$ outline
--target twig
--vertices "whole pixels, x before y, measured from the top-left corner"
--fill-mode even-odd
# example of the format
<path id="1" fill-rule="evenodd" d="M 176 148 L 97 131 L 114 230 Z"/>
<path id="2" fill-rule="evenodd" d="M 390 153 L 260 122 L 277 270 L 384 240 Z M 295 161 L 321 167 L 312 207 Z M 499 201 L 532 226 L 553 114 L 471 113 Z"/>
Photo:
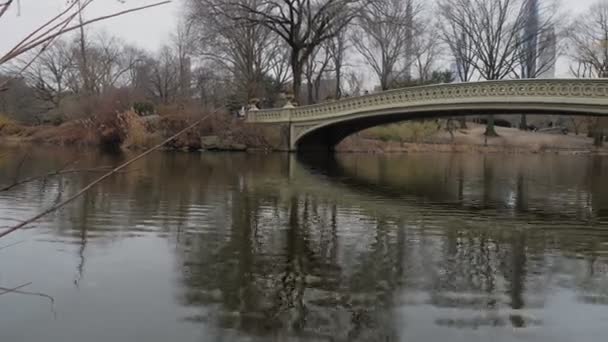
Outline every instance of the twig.
<path id="1" fill-rule="evenodd" d="M 15 293 L 25 295 L 37 296 L 49 299 L 52 305 L 55 301 L 55 300 L 52 296 L 42 293 L 35 292 L 19 291 L 18 289 L 32 284 L 31 281 L 30 283 L 23 285 L 18 288 L 9 289 L 1 287 L 0 286 L 0 290 L 4 291 L 4 292 L 0 294 L 9 293 Z"/>
<path id="2" fill-rule="evenodd" d="M 53 24 L 55 25 L 39 36 L 44 36 L 48 34 L 62 25 L 70 22 L 74 19 L 78 12 L 70 14 L 67 18 L 63 18 L 59 23 L 55 23 L 55 22 L 60 19 L 73 8 L 77 5 L 77 1 L 74 1 L 64 10 L 51 19 L 47 21 L 42 25 L 28 35 L 24 38 L 9 51 L 4 55 L 6 56 L 10 55 L 19 49 L 31 39 L 43 30 Z M 89 0 L 84 6 L 88 6 L 93 0 Z"/>
<path id="3" fill-rule="evenodd" d="M 80 28 L 80 27 L 87 26 L 93 23 L 109 19 L 131 13 L 167 4 L 172 1 L 163 1 L 161 2 L 134 8 L 99 17 L 74 25 L 59 30 L 53 33 L 48 32 L 48 36 L 42 35 L 33 39 L 22 46 L 18 49 L 10 52 L 0 59 L 0 64 L 1 64 L 38 46 L 56 38 L 56 37 Z"/>
<path id="4" fill-rule="evenodd" d="M 57 210 L 76 199 L 96 185 L 114 174 L 162 147 L 166 144 L 195 127 L 219 111 L 219 108 L 212 113 L 205 116 L 167 139 L 155 146 L 133 158 L 113 169 L 86 186 L 75 194 L 65 200 L 26 220 L 0 233 L 0 238 L 18 230 Z"/>
<path id="5" fill-rule="evenodd" d="M 7 1 L 1 4 L 0 5 L 0 17 L 2 17 L 6 12 L 11 5 L 11 3 L 15 0 L 7 0 Z"/>
<path id="6" fill-rule="evenodd" d="M 3 295 L 7 293 L 15 292 L 20 289 L 30 285 L 33 283 L 31 282 L 27 283 L 16 287 L 14 288 L 0 288 L 3 292 L 0 292 L 0 295 Z"/>
<path id="7" fill-rule="evenodd" d="M 77 11 L 62 19 L 62 17 L 72 9 L 77 2 L 73 2 L 69 7 L 58 15 L 48 21 L 30 34 L 7 53 L 0 57 L 0 65 L 1 65 L 39 46 L 43 46 L 42 50 L 22 68 L 19 74 L 32 64 L 35 59 L 58 37 L 64 34 L 96 22 L 105 20 L 131 13 L 167 4 L 171 2 L 170 0 L 130 9 L 123 11 L 100 17 L 68 27 L 74 18 L 79 15 L 83 8 L 89 5 L 94 0 L 88 0 Z M 4 91 L 8 89 L 8 83 L 11 78 L 9 78 L 5 81 L 0 83 L 0 92 Z M 6 6 L 0 8 L 0 17 L 5 13 L 12 0 L 2 4 Z M 45 28 L 47 30 L 42 32 Z M 50 25 L 54 25 L 49 28 Z"/>
<path id="8" fill-rule="evenodd" d="M 43 293 L 36 292 L 20 291 L 19 289 L 32 284 L 31 282 L 26 284 L 25 284 L 15 288 L 6 288 L 0 287 L 0 291 L 5 291 L 0 293 L 0 295 L 2 295 L 8 293 L 13 293 L 22 295 L 35 296 L 45 298 L 49 300 L 50 302 L 51 310 L 52 314 L 56 317 L 56 313 L 54 307 L 55 301 L 54 297 L 51 296 Z"/>

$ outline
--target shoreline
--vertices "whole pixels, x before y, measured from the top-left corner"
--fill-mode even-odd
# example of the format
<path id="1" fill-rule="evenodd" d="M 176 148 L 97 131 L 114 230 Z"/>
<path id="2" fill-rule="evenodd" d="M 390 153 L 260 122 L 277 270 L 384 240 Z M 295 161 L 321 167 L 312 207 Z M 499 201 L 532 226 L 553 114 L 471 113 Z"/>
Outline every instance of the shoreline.
<path id="1" fill-rule="evenodd" d="M 362 131 L 349 136 L 334 148 L 335 153 L 403 154 L 424 153 L 523 154 L 594 155 L 608 155 L 608 144 L 602 147 L 593 147 L 593 140 L 584 135 L 562 134 L 552 134 L 519 130 L 514 128 L 497 127 L 498 137 L 486 138 L 484 134 L 485 126 L 470 123 L 468 128 L 456 130 L 451 134 L 442 129 L 427 128 L 421 136 L 415 137 L 411 134 L 403 134 L 412 126 L 393 126 L 388 128 L 393 133 L 387 136 L 386 129 Z M 170 124 L 142 126 L 140 118 L 131 115 L 121 129 L 113 129 L 109 135 L 105 130 L 100 132 L 82 126 L 67 124 L 58 127 L 46 126 L 32 127 L 16 126 L 11 130 L 0 133 L 0 146 L 7 147 L 30 146 L 46 146 L 85 149 L 103 149 L 111 151 L 142 151 L 155 145 L 187 123 L 186 119 L 170 117 L 164 119 Z M 179 137 L 159 150 L 165 151 L 214 152 L 290 153 L 281 142 L 281 133 L 273 128 L 268 129 L 263 126 L 253 126 L 219 118 L 208 127 L 204 127 Z M 107 139 L 118 135 L 118 140 Z"/>
<path id="2" fill-rule="evenodd" d="M 424 153 L 458 153 L 493 154 L 548 154 L 571 155 L 608 155 L 608 147 L 595 147 L 590 149 L 580 148 L 567 148 L 556 146 L 529 146 L 527 147 L 506 145 L 496 146 L 488 146 L 468 144 L 425 143 L 405 143 L 394 146 L 397 144 L 386 144 L 382 142 L 378 145 L 371 145 L 367 148 L 361 146 L 351 147 L 339 147 L 336 153 L 359 153 L 382 154 L 401 154 Z"/>
<path id="3" fill-rule="evenodd" d="M 366 154 L 387 155 L 410 154 L 443 153 L 464 154 L 498 154 L 515 155 L 546 154 L 579 156 L 583 155 L 598 156 L 608 156 L 608 147 L 604 147 L 589 149 L 569 148 L 546 146 L 539 148 L 535 146 L 524 147 L 518 146 L 484 146 L 464 144 L 424 143 L 406 143 L 400 144 L 383 142 L 379 140 L 369 140 L 370 144 L 366 146 L 339 146 L 331 153 L 340 154 Z M 231 148 L 198 149 L 192 150 L 182 148 L 165 147 L 158 150 L 165 152 L 190 153 L 248 153 L 257 154 L 280 153 L 298 153 L 293 151 L 288 151 L 284 149 L 251 147 L 237 149 Z M 72 149 L 104 149 L 98 145 L 60 145 L 36 142 L 26 139 L 11 137 L 0 137 L 0 147 L 14 148 L 19 147 L 48 147 Z M 142 149 L 117 148 L 116 151 L 134 152 Z M 310 151 L 310 153 L 324 153 L 324 151 Z"/>

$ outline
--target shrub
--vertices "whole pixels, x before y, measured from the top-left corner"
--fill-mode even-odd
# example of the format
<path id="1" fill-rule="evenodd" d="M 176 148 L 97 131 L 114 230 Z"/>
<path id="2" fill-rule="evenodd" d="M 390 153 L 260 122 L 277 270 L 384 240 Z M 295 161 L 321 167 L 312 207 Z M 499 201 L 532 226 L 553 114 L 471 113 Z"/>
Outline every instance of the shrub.
<path id="1" fill-rule="evenodd" d="M 144 116 L 151 115 L 155 113 L 155 108 L 153 104 L 148 102 L 135 102 L 132 107 L 133 107 L 133 111 L 139 115 L 140 116 Z"/>
<path id="2" fill-rule="evenodd" d="M 132 111 L 128 111 L 117 115 L 121 123 L 121 128 L 125 133 L 125 137 L 122 146 L 126 148 L 144 148 L 151 147 L 156 142 L 160 140 L 160 136 L 152 134 L 148 129 L 145 124 L 136 112 Z"/>
<path id="3" fill-rule="evenodd" d="M 0 113 L 0 133 L 7 136 L 20 134 L 23 130 L 23 128 L 14 121 L 7 116 L 3 114 Z"/>

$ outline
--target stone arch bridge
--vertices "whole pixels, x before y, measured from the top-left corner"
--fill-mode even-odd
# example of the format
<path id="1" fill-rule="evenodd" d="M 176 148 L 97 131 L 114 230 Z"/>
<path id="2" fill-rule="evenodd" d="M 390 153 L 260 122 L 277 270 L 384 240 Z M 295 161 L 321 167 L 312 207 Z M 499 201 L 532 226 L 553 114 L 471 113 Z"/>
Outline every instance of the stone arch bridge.
<path id="1" fill-rule="evenodd" d="M 502 114 L 551 114 L 608 116 L 608 79 L 554 79 L 552 80 L 514 80 L 432 85 L 399 89 L 359 97 L 347 98 L 336 101 L 301 107 L 288 106 L 280 109 L 250 110 L 247 114 L 247 122 L 279 126 L 282 132 L 285 148 L 291 151 L 310 150 L 329 150 L 349 135 L 373 126 L 413 119 L 469 115 Z"/>

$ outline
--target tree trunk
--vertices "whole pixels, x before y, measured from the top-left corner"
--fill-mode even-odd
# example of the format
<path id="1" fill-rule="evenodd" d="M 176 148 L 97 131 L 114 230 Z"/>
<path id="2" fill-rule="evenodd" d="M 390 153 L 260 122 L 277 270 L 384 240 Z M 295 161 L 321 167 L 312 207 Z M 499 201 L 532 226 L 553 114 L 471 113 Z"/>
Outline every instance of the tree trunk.
<path id="1" fill-rule="evenodd" d="M 291 65 L 293 82 L 292 87 L 293 95 L 297 103 L 300 104 L 301 102 L 301 96 L 300 92 L 302 81 L 303 67 L 303 63 L 300 62 L 300 50 L 293 49 L 291 56 L 291 62 L 290 60 Z"/>
<path id="2" fill-rule="evenodd" d="M 524 130 L 527 131 L 528 129 L 527 119 L 527 115 L 522 113 L 519 128 L 520 130 Z"/>
<path id="3" fill-rule="evenodd" d="M 602 147 L 603 145 L 603 141 L 604 137 L 602 133 L 603 133 L 601 129 L 597 128 L 596 128 L 593 135 L 594 141 L 594 146 L 597 147 Z"/>
<path id="4" fill-rule="evenodd" d="M 314 85 L 310 78 L 307 78 L 307 92 L 308 100 L 307 104 L 310 105 L 314 104 L 315 103 L 314 90 Z"/>
<path id="5" fill-rule="evenodd" d="M 604 131 L 603 120 L 600 118 L 596 118 L 592 133 L 594 142 L 594 146 L 598 147 L 602 147 L 603 146 L 604 136 Z"/>
<path id="6" fill-rule="evenodd" d="M 489 137 L 497 137 L 498 135 L 496 131 L 495 132 L 494 115 L 488 115 L 487 118 L 487 123 L 486 128 L 485 135 Z"/>
<path id="7" fill-rule="evenodd" d="M 335 74 L 336 72 L 336 82 L 335 97 L 336 99 L 340 99 L 342 97 L 341 82 L 341 65 L 337 64 Z"/>
<path id="8" fill-rule="evenodd" d="M 466 117 L 463 116 L 459 118 L 460 129 L 467 129 Z"/>

